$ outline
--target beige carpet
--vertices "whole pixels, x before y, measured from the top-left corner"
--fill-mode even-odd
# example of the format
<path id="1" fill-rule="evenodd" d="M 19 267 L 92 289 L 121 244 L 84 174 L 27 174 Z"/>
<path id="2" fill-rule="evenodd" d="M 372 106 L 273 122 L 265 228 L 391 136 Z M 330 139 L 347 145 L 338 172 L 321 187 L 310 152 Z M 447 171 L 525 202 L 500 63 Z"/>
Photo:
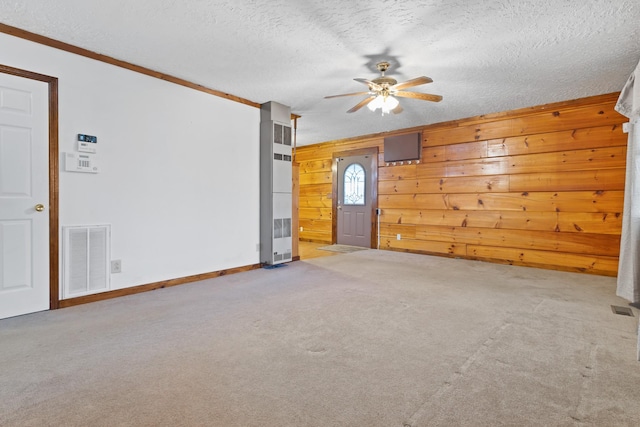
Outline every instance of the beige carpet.
<path id="1" fill-rule="evenodd" d="M 368 250 L 293 263 L 274 270 L 257 270 L 196 283 L 56 311 L 39 313 L 0 321 L 0 426 L 539 426 L 637 426 L 640 414 L 640 364 L 635 360 L 637 317 L 613 315 L 610 305 L 627 305 L 614 295 L 615 279 L 374 250 Z"/>

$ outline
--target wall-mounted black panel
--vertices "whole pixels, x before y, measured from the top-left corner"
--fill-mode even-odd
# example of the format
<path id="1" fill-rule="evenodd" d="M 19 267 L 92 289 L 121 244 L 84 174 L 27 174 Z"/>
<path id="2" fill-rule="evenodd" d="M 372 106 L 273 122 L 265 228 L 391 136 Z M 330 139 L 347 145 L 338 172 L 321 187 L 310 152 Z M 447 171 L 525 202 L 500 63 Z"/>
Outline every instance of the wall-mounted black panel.
<path id="1" fill-rule="evenodd" d="M 394 136 L 384 138 L 384 162 L 390 162 L 412 160 L 419 160 L 421 156 L 421 142 L 422 138 L 420 132 L 416 133 Z"/>

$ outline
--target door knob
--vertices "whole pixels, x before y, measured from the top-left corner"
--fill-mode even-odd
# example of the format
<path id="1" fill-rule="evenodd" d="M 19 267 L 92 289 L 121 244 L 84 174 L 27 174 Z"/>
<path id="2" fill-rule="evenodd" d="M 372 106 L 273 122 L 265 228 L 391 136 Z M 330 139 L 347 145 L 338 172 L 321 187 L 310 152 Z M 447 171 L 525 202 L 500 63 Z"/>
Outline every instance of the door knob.
<path id="1" fill-rule="evenodd" d="M 35 210 L 38 212 L 40 212 L 44 211 L 45 208 L 43 204 L 38 204 L 35 206 Z"/>

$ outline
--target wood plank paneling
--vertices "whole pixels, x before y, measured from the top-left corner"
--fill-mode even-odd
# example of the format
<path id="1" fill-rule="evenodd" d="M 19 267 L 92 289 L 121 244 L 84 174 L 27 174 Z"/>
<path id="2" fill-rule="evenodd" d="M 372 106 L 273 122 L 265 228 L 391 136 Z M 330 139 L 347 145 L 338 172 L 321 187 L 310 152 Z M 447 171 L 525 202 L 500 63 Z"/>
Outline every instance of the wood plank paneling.
<path id="1" fill-rule="evenodd" d="M 535 211 L 542 212 L 546 211 L 559 212 L 598 212 L 605 213 L 622 211 L 623 191 L 599 191 L 539 192 L 483 193 L 463 194 L 389 194 L 379 195 L 379 207 L 382 208 L 454 210 L 471 211 L 475 210 L 486 211 Z"/>
<path id="2" fill-rule="evenodd" d="M 443 161 L 450 161 L 482 158 L 487 157 L 487 141 L 477 141 L 479 142 L 456 144 L 444 146 L 445 153 Z"/>
<path id="3" fill-rule="evenodd" d="M 325 171 L 301 174 L 300 179 L 300 186 L 306 185 L 323 184 L 327 184 L 332 182 L 331 171 Z"/>
<path id="4" fill-rule="evenodd" d="M 378 206 L 381 210 L 380 236 L 382 249 L 487 260 L 496 262 L 608 275 L 616 275 L 621 228 L 626 160 L 626 136 L 620 127 L 626 119 L 613 110 L 618 94 L 608 94 L 594 97 L 482 116 L 384 134 L 365 136 L 299 148 L 298 159 L 307 177 L 301 180 L 300 222 L 309 228 L 309 234 L 301 233 L 301 238 L 331 242 L 332 232 L 327 225 L 333 222 L 327 209 L 332 203 L 331 178 L 327 179 L 333 153 L 378 146 Z M 409 131 L 423 132 L 422 156 L 420 161 L 384 163 L 383 137 Z"/>
<path id="5" fill-rule="evenodd" d="M 451 242 L 485 246 L 519 248 L 607 256 L 617 256 L 619 250 L 620 236 L 611 234 L 569 233 L 523 230 L 462 227 L 422 226 L 416 226 L 416 240 Z"/>
<path id="6" fill-rule="evenodd" d="M 384 223 L 380 225 L 380 236 L 392 237 L 400 234 L 403 239 L 416 239 L 416 230 L 417 226 L 412 224 L 394 224 Z"/>
<path id="7" fill-rule="evenodd" d="M 622 213 L 592 213 L 511 211 L 471 211 L 435 210 L 384 209 L 381 216 L 381 224 L 405 224 L 484 228 L 564 232 L 577 232 L 621 235 Z"/>
<path id="8" fill-rule="evenodd" d="M 488 146 L 487 157 L 499 157 L 511 155 L 516 155 L 553 152 L 615 146 L 627 146 L 627 136 L 622 131 L 622 126 L 618 125 L 580 129 L 516 137 L 497 139 L 487 141 Z"/>
<path id="9" fill-rule="evenodd" d="M 439 163 L 424 163 L 415 166 L 417 179 L 422 179 L 439 177 L 476 176 L 541 172 L 575 171 L 624 167 L 626 163 L 626 147 L 607 147 L 605 148 L 556 152 L 494 158 L 480 158 Z M 406 171 L 413 166 L 397 166 L 385 168 L 384 179 L 410 179 L 414 177 Z"/>
<path id="10" fill-rule="evenodd" d="M 402 250 L 412 252 L 435 254 L 442 254 L 454 256 L 466 256 L 467 252 L 467 249 L 465 244 L 436 241 L 420 241 L 404 239 L 405 240 L 397 240 L 394 238 L 381 238 L 381 249 Z"/>
<path id="11" fill-rule="evenodd" d="M 379 168 L 378 175 L 378 181 L 392 180 L 396 181 L 398 180 L 417 179 L 416 169 L 418 165 L 412 164 L 413 165 L 393 166 L 387 167 L 383 167 Z"/>
<path id="12" fill-rule="evenodd" d="M 617 271 L 618 257 L 591 256 L 571 253 L 562 253 L 511 248 L 478 246 L 473 245 L 469 245 L 467 249 L 469 256 L 481 259 L 485 259 L 517 265 L 590 273 L 611 276 L 615 276 Z"/>
<path id="13" fill-rule="evenodd" d="M 299 233 L 300 239 L 304 241 L 331 244 L 331 234 L 324 231 L 319 231 L 309 230 L 304 230 Z"/>
<path id="14" fill-rule="evenodd" d="M 433 129 L 424 129 L 423 134 L 423 144 L 427 146 L 447 145 L 459 143 L 528 135 L 560 131 L 606 126 L 621 125 L 620 115 L 614 109 L 614 101 L 602 104 L 597 104 L 571 107 L 563 110 L 551 108 L 551 111 L 535 113 L 528 116 L 517 117 L 485 123 L 457 126 L 453 128 Z"/>
<path id="15" fill-rule="evenodd" d="M 331 207 L 325 208 L 312 208 L 300 207 L 299 210 L 300 217 L 300 221 L 308 219 L 320 219 L 331 220 L 332 216 L 332 211 Z"/>
<path id="16" fill-rule="evenodd" d="M 567 172 L 561 171 L 512 175 L 510 179 L 510 191 L 575 191 L 594 190 L 598 191 L 617 190 L 624 190 L 625 172 L 624 168 L 615 169 L 574 171 Z"/>
<path id="17" fill-rule="evenodd" d="M 330 172 L 332 167 L 331 160 L 327 159 L 322 159 L 320 160 L 312 160 L 300 163 L 300 167 L 301 173 L 305 173 L 305 174 L 309 173 L 326 172 Z"/>
<path id="18" fill-rule="evenodd" d="M 301 196 L 299 202 L 300 207 L 306 207 L 331 208 L 332 204 L 332 199 L 325 194 L 317 194 L 319 195 Z"/>
<path id="19" fill-rule="evenodd" d="M 378 147 L 381 153 L 383 150 L 384 137 L 378 137 L 372 138 L 364 137 L 366 138 L 344 141 L 335 141 L 328 143 L 316 144 L 297 148 L 296 155 L 296 162 L 303 163 L 312 160 L 319 160 L 332 159 L 333 152 L 340 152 L 358 149 L 365 147 Z"/>
<path id="20" fill-rule="evenodd" d="M 423 145 L 422 150 L 422 157 L 421 162 L 441 162 L 446 160 L 446 146 L 427 146 Z M 385 155 L 381 152 L 381 156 Z"/>
<path id="21" fill-rule="evenodd" d="M 311 231 L 330 232 L 332 223 L 330 219 L 310 219 L 306 218 L 299 221 L 299 227 L 301 227 L 306 231 Z"/>
<path id="22" fill-rule="evenodd" d="M 482 158 L 459 161 L 455 161 L 439 163 L 424 163 L 417 165 L 416 178 L 421 179 L 463 176 L 481 176 L 490 175 L 507 174 L 509 169 L 509 158 L 504 157 L 502 158 Z"/>
<path id="23" fill-rule="evenodd" d="M 488 148 L 489 141 L 477 141 L 479 142 L 462 143 L 444 146 L 427 146 L 423 147 L 423 151 L 422 162 L 428 163 L 483 158 L 488 157 Z"/>
<path id="24" fill-rule="evenodd" d="M 481 192 L 509 192 L 509 175 L 495 175 L 497 176 L 464 177 L 430 178 L 418 180 L 411 180 L 401 179 L 394 181 L 380 181 L 378 185 L 378 190 L 380 194 L 401 194 L 424 193 L 458 193 Z"/>
<path id="25" fill-rule="evenodd" d="M 326 196 L 330 196 L 332 189 L 332 183 L 326 183 L 324 184 L 308 184 L 300 187 L 300 195 L 303 196 L 317 197 Z"/>
<path id="26" fill-rule="evenodd" d="M 624 168 L 626 164 L 626 147 L 607 147 L 599 149 L 595 148 L 584 150 L 563 151 L 551 153 L 532 154 L 509 157 L 508 173 L 512 174 L 550 172 L 553 173 L 571 171 L 597 170 L 611 168 Z"/>

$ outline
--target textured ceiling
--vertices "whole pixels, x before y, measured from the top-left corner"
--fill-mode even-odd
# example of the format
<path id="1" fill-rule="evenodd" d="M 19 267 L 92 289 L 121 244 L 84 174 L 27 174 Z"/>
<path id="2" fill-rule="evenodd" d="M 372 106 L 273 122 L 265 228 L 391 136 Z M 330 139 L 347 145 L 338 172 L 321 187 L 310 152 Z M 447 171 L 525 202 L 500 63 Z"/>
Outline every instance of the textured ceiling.
<path id="1" fill-rule="evenodd" d="M 640 59 L 640 2 L 636 0 L 389 0 L 366 1 L 250 0 L 217 1 L 205 0 L 0 0 L 0 22 L 185 79 L 259 103 L 274 101 L 291 106 L 292 112 L 303 116 L 298 122 L 297 143 L 302 145 L 403 128 L 618 91 Z M 361 100 L 360 96 L 323 100 L 323 96 L 366 90 L 366 86 L 352 80 L 357 77 L 371 79 L 378 76 L 374 63 L 387 59 L 393 66 L 387 74 L 401 81 L 426 74 L 435 82 L 409 90 L 443 95 L 443 102 L 435 103 L 402 98 L 402 114 L 381 116 L 364 108 L 350 115 L 345 112 Z"/>

